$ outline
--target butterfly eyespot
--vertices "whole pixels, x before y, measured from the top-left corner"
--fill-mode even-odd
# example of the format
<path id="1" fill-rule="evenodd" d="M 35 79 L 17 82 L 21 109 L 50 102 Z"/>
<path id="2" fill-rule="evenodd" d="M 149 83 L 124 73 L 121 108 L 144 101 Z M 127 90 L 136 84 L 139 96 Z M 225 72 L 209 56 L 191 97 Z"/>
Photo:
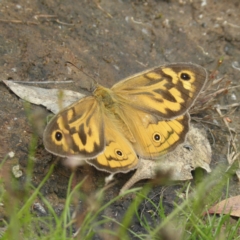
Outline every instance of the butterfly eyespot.
<path id="1" fill-rule="evenodd" d="M 61 141 L 63 136 L 61 132 L 57 131 L 55 134 L 55 138 L 57 141 Z"/>
<path id="2" fill-rule="evenodd" d="M 191 78 L 191 76 L 187 73 L 181 73 L 180 77 L 182 78 L 180 79 L 186 80 L 190 80 Z"/>
<path id="3" fill-rule="evenodd" d="M 156 133 L 153 135 L 153 140 L 156 142 L 160 142 L 161 141 L 161 137 L 160 134 Z"/>
<path id="4" fill-rule="evenodd" d="M 119 156 L 122 156 L 123 155 L 122 151 L 118 150 L 116 150 L 116 154 Z"/>

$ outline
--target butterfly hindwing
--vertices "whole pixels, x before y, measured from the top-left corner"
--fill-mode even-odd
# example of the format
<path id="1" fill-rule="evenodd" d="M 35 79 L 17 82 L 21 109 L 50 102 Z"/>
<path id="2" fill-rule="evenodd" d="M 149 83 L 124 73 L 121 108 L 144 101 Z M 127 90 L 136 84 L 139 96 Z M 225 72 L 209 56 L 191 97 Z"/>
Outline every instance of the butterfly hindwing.
<path id="1" fill-rule="evenodd" d="M 187 133 L 189 129 L 189 114 L 182 115 L 174 119 L 168 120 L 161 119 L 160 120 L 158 116 L 154 116 L 139 110 L 133 108 L 126 104 L 122 104 L 116 111 L 120 117 L 125 123 L 131 131 L 131 135 L 134 136 L 134 141 L 132 141 L 132 145 L 138 156 L 142 158 L 149 159 L 158 159 L 162 155 L 174 150 L 178 145 L 184 142 Z"/>
<path id="2" fill-rule="evenodd" d="M 104 130 L 106 145 L 103 153 L 99 154 L 95 159 L 91 159 L 87 160 L 88 163 L 95 166 L 98 169 L 113 173 L 118 172 L 127 172 L 136 168 L 138 164 L 138 158 L 132 145 L 128 139 L 123 134 L 121 130 L 121 122 L 111 121 L 112 117 L 105 116 L 104 119 L 105 126 Z"/>
<path id="3" fill-rule="evenodd" d="M 135 134 L 137 140 L 136 143 L 133 143 L 134 148 L 140 157 L 147 159 L 159 159 L 159 157 L 172 151 L 180 144 L 184 142 L 187 133 L 189 129 L 189 115 L 185 114 L 176 118 L 172 120 L 163 120 L 156 123 L 149 123 L 147 127 L 144 127 L 144 125 L 139 125 Z"/>

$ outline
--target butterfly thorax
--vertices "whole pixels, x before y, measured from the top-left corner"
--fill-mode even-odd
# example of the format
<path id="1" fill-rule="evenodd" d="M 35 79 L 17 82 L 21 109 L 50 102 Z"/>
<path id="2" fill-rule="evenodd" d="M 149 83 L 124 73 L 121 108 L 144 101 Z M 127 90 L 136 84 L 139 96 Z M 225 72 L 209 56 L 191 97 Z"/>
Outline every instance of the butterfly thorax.
<path id="1" fill-rule="evenodd" d="M 108 88 L 106 88 L 100 85 L 99 84 L 95 90 L 94 90 L 93 94 L 96 98 L 100 105 L 104 106 L 103 107 L 104 114 L 108 116 L 118 129 L 124 134 L 126 138 L 132 142 L 136 141 L 128 125 L 122 112 L 122 108 L 120 102 L 120 97 L 112 90 Z"/>
<path id="2" fill-rule="evenodd" d="M 104 86 L 98 85 L 96 89 L 94 90 L 93 95 L 96 97 L 97 101 L 102 103 L 106 109 L 110 110 L 110 111 L 114 112 L 114 109 L 116 109 L 117 102 L 118 102 L 116 97 L 114 93 L 111 89 L 103 87 Z"/>

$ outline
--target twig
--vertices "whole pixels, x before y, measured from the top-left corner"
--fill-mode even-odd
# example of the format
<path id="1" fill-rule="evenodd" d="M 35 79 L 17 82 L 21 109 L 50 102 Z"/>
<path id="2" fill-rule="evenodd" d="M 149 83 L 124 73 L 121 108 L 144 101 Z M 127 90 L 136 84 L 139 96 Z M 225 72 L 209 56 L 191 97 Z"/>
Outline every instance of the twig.
<path id="1" fill-rule="evenodd" d="M 0 22 L 9 23 L 22 24 L 33 25 L 37 25 L 40 23 L 30 21 L 26 21 L 16 20 L 8 20 L 0 19 Z"/>
<path id="2" fill-rule="evenodd" d="M 53 84 L 51 83 L 57 84 L 55 83 L 59 84 L 62 83 L 60 84 L 64 83 L 63 84 L 67 83 L 71 83 L 74 81 L 72 80 L 69 80 L 65 81 L 44 81 L 46 82 L 36 81 L 29 82 L 23 81 L 12 81 L 10 82 L 25 84 Z M 10 81 L 8 80 L 0 80 L 1 81 Z"/>
<path id="3" fill-rule="evenodd" d="M 36 15 L 33 17 L 37 20 L 39 20 L 39 18 L 57 18 L 57 16 L 55 15 L 47 15 L 41 14 L 43 15 L 39 14 L 41 15 Z"/>
<path id="4" fill-rule="evenodd" d="M 102 8 L 98 2 L 96 2 L 97 7 L 106 14 L 109 18 L 113 18 L 112 15 Z"/>

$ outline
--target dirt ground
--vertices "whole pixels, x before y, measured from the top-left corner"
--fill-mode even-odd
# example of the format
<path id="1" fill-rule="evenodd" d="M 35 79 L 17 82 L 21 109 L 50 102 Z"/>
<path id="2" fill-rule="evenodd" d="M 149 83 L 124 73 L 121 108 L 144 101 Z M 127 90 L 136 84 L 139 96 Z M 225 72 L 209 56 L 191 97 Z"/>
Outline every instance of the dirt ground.
<path id="1" fill-rule="evenodd" d="M 240 64 L 240 0 L 207 0 L 197 1 L 183 0 L 175 1 L 171 0 L 159 1 L 155 0 L 115 1 L 106 0 L 98 1 L 74 1 L 70 0 L 62 1 L 13 1 L 1 0 L 0 5 L 0 64 L 1 80 L 8 79 L 33 82 L 38 81 L 62 81 L 70 79 L 74 80 L 72 84 L 48 84 L 43 87 L 52 88 L 62 88 L 86 92 L 92 80 L 80 71 L 79 74 L 69 73 L 65 64 L 68 60 L 80 67 L 102 85 L 109 87 L 123 78 L 146 69 L 166 63 L 179 62 L 193 62 L 205 67 L 210 73 L 215 70 L 219 59 L 223 57 L 223 62 L 218 69 L 217 78 L 223 76 L 235 86 L 239 84 Z M 2 179 L 10 171 L 13 165 L 20 164 L 23 174 L 19 181 L 25 182 L 24 174 L 26 170 L 29 147 L 33 130 L 27 118 L 24 102 L 12 93 L 4 84 L 0 82 L 0 132 L 0 160 L 10 151 L 15 152 L 15 157 L 9 160 L 1 174 Z M 31 105 L 29 110 L 34 113 L 42 112 L 38 117 L 42 123 L 37 131 L 39 135 L 34 163 L 34 175 L 32 182 L 36 187 L 46 174 L 51 164 L 56 161 L 54 172 L 43 188 L 42 191 L 55 207 L 56 211 L 60 211 L 63 205 L 68 181 L 71 171 L 64 166 L 59 159 L 44 150 L 42 139 L 43 126 L 48 112 L 42 107 Z M 77 175 L 77 182 L 89 175 L 83 190 L 89 193 L 104 186 L 104 178 L 108 175 L 89 166 L 79 168 Z M 213 169 L 220 162 L 227 163 L 226 157 L 227 149 L 227 131 L 208 125 L 215 137 L 215 142 L 212 146 L 213 152 Z M 239 88 L 229 90 L 227 95 L 219 99 L 219 104 L 228 104 L 240 102 Z M 118 175 L 119 180 L 108 192 L 107 200 L 116 197 L 120 188 L 132 173 Z M 109 211 L 111 216 L 117 216 L 120 220 L 131 200 L 130 196 Z M 166 188 L 164 192 L 164 202 L 170 212 L 178 185 Z M 232 121 L 231 125 L 238 134 L 240 129 L 239 108 L 234 113 L 228 116 Z M 230 191 L 232 195 L 240 194 L 239 184 L 233 178 Z M 162 187 L 155 187 L 150 194 L 157 201 L 162 190 Z M 141 231 L 141 226 L 136 222 L 131 229 L 137 232 Z M 220 119 L 215 120 L 222 124 Z M 146 215 L 148 210 L 146 206 Z"/>

